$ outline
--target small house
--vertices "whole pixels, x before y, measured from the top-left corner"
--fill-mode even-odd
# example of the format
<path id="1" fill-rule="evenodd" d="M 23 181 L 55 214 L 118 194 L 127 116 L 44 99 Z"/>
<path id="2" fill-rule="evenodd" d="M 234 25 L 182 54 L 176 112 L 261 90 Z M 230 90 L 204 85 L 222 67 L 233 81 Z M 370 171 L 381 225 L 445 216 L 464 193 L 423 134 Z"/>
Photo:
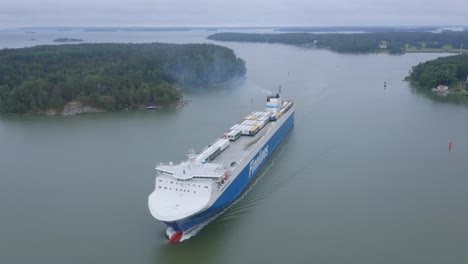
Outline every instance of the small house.
<path id="1" fill-rule="evenodd" d="M 449 87 L 445 85 L 439 84 L 441 85 L 438 85 L 436 89 L 439 91 L 448 91 Z"/>
<path id="2" fill-rule="evenodd" d="M 448 86 L 440 84 L 440 86 L 439 84 L 436 88 L 432 88 L 432 91 L 437 92 L 446 93 L 450 92 L 448 91 L 449 87 Z"/>
<path id="3" fill-rule="evenodd" d="M 379 48 L 382 49 L 387 49 L 387 42 L 385 41 L 380 41 L 379 44 Z"/>

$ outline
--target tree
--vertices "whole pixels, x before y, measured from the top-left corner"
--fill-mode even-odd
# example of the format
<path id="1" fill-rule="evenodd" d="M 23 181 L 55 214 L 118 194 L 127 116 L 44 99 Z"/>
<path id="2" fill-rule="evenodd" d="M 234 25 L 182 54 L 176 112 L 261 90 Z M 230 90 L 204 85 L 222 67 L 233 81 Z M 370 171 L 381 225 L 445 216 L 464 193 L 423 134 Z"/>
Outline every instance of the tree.
<path id="1" fill-rule="evenodd" d="M 181 99 L 181 93 L 177 86 L 189 87 L 216 82 L 223 82 L 245 75 L 245 62 L 237 57 L 231 49 L 210 44 L 172 44 L 152 43 L 150 44 L 88 44 L 41 46 L 29 48 L 0 50 L 0 112 L 40 112 L 50 108 L 60 109 L 68 102 L 75 100 L 108 110 L 118 110 L 152 102 L 167 104 Z"/>

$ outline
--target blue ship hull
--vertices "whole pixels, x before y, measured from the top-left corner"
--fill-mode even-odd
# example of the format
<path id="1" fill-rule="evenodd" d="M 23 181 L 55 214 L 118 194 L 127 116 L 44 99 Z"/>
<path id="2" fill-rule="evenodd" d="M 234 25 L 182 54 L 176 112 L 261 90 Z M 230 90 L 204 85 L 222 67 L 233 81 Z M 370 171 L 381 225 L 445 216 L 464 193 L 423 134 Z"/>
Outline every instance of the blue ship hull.
<path id="1" fill-rule="evenodd" d="M 294 126 L 294 111 L 283 124 L 254 157 L 245 167 L 235 179 L 211 207 L 197 214 L 184 219 L 172 222 L 164 222 L 177 232 L 185 231 L 189 230 L 214 217 L 237 199 L 251 182 L 261 168 L 278 146 L 287 134 L 290 129 Z M 259 160 L 259 156 L 265 153 L 264 149 L 267 149 L 265 157 L 260 157 L 261 162 L 251 171 L 250 162 Z"/>

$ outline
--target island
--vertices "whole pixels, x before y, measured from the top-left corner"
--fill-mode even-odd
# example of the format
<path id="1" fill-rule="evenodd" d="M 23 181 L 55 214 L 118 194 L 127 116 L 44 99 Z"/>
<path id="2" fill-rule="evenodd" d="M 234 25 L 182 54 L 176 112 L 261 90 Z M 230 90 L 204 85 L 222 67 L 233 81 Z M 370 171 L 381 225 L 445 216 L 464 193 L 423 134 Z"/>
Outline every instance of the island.
<path id="1" fill-rule="evenodd" d="M 438 26 L 415 26 L 411 27 L 403 26 L 308 26 L 310 27 L 304 26 L 306 27 L 283 27 L 275 29 L 275 31 L 290 32 L 323 32 L 327 33 L 332 32 L 346 32 L 350 33 L 357 32 L 432 32 L 441 31 L 445 28 Z"/>
<path id="2" fill-rule="evenodd" d="M 252 42 L 271 43 L 276 43 L 302 46 L 307 47 L 323 48 L 342 53 L 382 53 L 399 54 L 407 52 L 451 52 L 455 53 L 468 52 L 468 31 L 444 31 L 440 33 L 424 32 L 386 32 L 352 33 L 348 34 L 340 33 L 326 33 L 322 34 L 306 33 L 288 33 L 270 34 L 248 33 L 216 33 L 207 37 L 208 39 L 222 41 Z"/>
<path id="3" fill-rule="evenodd" d="M 58 38 L 56 39 L 52 42 L 57 42 L 61 43 L 66 42 L 79 42 L 83 41 L 83 39 L 67 38 Z"/>
<path id="4" fill-rule="evenodd" d="M 127 109 L 145 109 L 149 106 L 159 107 L 181 102 L 182 97 L 180 89 L 222 83 L 237 79 L 242 79 L 246 74 L 245 62 L 236 56 L 232 49 L 212 44 L 167 44 L 159 43 L 137 44 L 99 44 L 49 45 L 17 49 L 0 49 L 0 113 L 63 114 L 99 111 L 117 111 Z"/>
<path id="5" fill-rule="evenodd" d="M 468 83 L 468 54 L 460 54 L 446 57 L 442 57 L 422 63 L 412 67 L 409 76 L 406 77 L 406 80 L 411 81 L 421 87 L 429 89 L 433 89 L 433 91 L 445 93 L 467 95 Z"/>

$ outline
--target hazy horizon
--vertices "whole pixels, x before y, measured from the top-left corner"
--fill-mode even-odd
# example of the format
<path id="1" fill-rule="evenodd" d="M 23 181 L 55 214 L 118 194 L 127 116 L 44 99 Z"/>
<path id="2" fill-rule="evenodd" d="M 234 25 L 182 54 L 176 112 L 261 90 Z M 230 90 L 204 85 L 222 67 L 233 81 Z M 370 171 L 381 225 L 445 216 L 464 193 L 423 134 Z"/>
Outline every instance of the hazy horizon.
<path id="1" fill-rule="evenodd" d="M 76 29 L 117 29 L 115 30 L 124 29 L 171 29 L 178 30 L 217 29 L 279 29 L 296 28 L 311 29 L 315 28 L 320 29 L 324 29 L 328 28 L 332 29 L 341 28 L 345 29 L 362 28 L 366 28 L 370 29 L 375 28 L 386 28 L 393 29 L 397 28 L 404 29 L 409 29 L 416 28 L 414 29 L 429 28 L 448 29 L 457 31 L 458 30 L 463 30 L 468 27 L 468 24 L 464 25 L 382 25 L 378 26 L 364 25 L 337 25 L 333 26 L 329 25 L 320 26 L 308 25 L 286 26 L 282 25 L 270 26 L 257 26 L 253 25 L 239 26 L 219 26 L 215 25 L 201 26 L 142 26 L 135 25 L 125 26 L 86 26 L 74 25 L 64 26 L 60 25 L 42 26 L 32 26 L 10 27 L 4 27 L 0 26 L 0 29 L 6 30 L 17 29 L 21 30 L 50 29 L 56 30 L 59 29 L 71 30 Z"/>
<path id="2" fill-rule="evenodd" d="M 419 0 L 404 1 L 400 0 L 358 0 L 351 2 L 344 0 L 331 0 L 323 3 L 311 2 L 303 0 L 280 0 L 276 1 L 260 0 L 255 1 L 241 0 L 234 2 L 223 2 L 211 0 L 186 1 L 182 0 L 102 0 L 98 1 L 84 0 L 79 2 L 70 0 L 44 0 L 39 2 L 31 0 L 18 0 L 13 2 L 4 2 L 0 11 L 0 28 L 47 27 L 302 27 L 347 26 L 425 26 L 468 25 L 468 3 L 461 0 L 451 0 L 447 2 L 432 0 L 423 1 Z"/>

